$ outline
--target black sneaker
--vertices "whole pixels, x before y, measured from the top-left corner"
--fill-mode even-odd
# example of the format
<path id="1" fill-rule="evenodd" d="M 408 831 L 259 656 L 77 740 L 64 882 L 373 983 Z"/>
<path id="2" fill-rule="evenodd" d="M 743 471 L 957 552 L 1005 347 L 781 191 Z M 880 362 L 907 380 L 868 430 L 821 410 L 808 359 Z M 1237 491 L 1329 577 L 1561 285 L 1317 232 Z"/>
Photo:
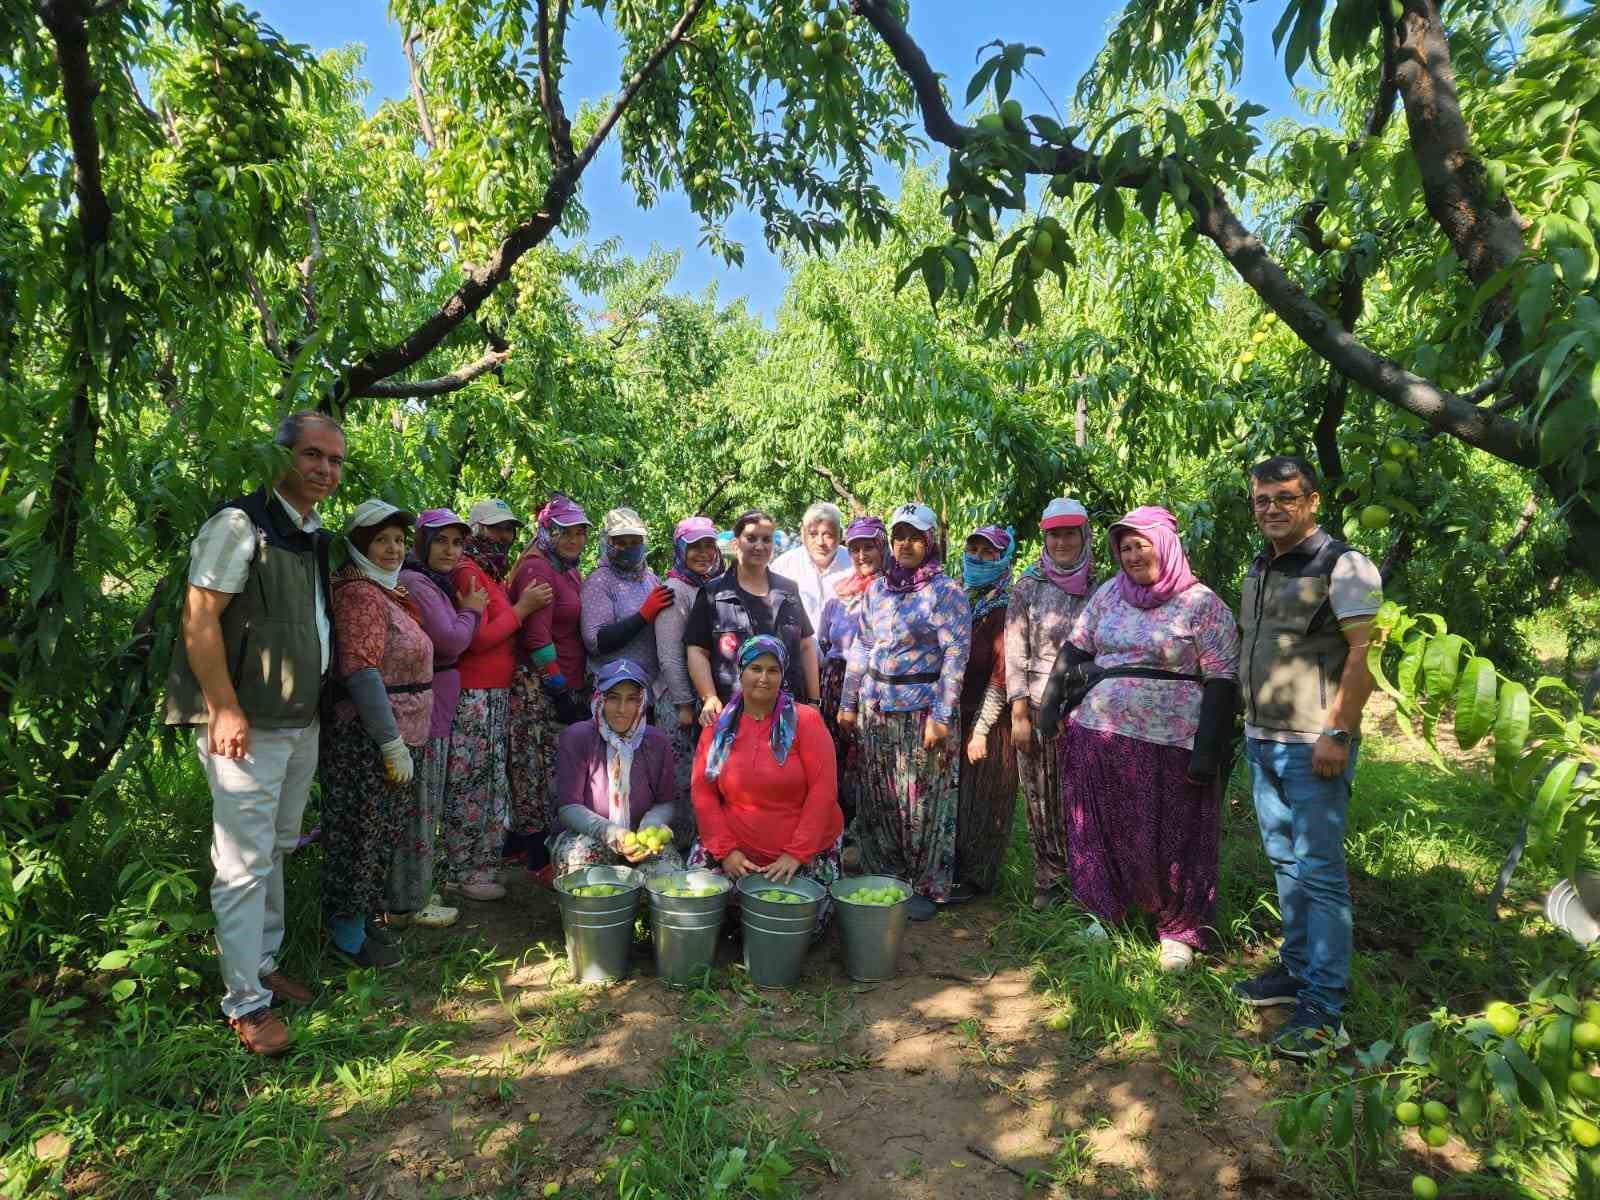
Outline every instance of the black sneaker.
<path id="1" fill-rule="evenodd" d="M 400 939 L 390 930 L 370 917 L 365 924 L 365 936 L 368 943 L 374 942 L 386 948 L 396 947 L 400 945 Z"/>
<path id="2" fill-rule="evenodd" d="M 392 943 L 386 945 L 368 935 L 359 950 L 354 953 L 346 951 L 330 938 L 329 944 L 335 953 L 357 967 L 366 968 L 386 968 L 394 966 L 403 961 L 404 955 L 400 948 Z"/>
<path id="3" fill-rule="evenodd" d="M 1264 1008 L 1296 1003 L 1304 984 L 1294 976 L 1279 961 L 1255 978 L 1234 983 L 1230 989 L 1236 998 L 1253 1007 Z"/>
<path id="4" fill-rule="evenodd" d="M 1272 1040 L 1271 1046 L 1278 1054 L 1301 1060 L 1307 1060 L 1321 1054 L 1343 1050 L 1350 1044 L 1350 1039 L 1339 1018 L 1308 1002 L 1300 1001 L 1289 1021 L 1283 1026 Z"/>

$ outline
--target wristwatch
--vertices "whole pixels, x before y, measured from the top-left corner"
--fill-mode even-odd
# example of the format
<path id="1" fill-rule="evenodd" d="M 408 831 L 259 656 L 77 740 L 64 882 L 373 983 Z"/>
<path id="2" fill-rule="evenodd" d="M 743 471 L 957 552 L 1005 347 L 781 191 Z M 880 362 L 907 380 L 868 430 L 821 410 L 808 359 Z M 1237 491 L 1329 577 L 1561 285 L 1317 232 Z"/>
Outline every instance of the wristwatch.
<path id="1" fill-rule="evenodd" d="M 1321 732 L 1323 736 L 1342 746 L 1349 746 L 1353 739 L 1353 735 L 1349 731 L 1335 727 L 1324 727 Z"/>

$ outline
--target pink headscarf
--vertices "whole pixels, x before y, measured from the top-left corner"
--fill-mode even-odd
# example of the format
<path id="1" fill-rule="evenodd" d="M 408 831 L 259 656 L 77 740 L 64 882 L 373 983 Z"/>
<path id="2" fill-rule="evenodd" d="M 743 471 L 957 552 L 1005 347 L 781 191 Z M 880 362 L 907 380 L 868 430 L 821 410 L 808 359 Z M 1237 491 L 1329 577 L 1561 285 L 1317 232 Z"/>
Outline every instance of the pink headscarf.
<path id="1" fill-rule="evenodd" d="M 1124 570 L 1120 570 L 1117 579 L 1121 597 L 1129 604 L 1141 609 L 1155 608 L 1198 583 L 1190 568 L 1177 531 L 1177 521 L 1173 514 L 1160 506 L 1141 506 L 1110 526 L 1109 538 L 1113 561 L 1120 563 L 1120 539 L 1125 532 L 1137 532 L 1152 542 L 1160 568 L 1155 581 L 1147 586 L 1135 583 Z"/>

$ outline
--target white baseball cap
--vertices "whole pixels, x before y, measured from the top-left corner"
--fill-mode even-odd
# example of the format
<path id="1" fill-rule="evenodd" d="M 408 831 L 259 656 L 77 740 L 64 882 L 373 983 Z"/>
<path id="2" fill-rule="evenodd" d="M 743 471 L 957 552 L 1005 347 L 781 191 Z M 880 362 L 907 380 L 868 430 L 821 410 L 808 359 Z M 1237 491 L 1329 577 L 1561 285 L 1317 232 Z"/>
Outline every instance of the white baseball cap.
<path id="1" fill-rule="evenodd" d="M 935 531 L 938 523 L 937 518 L 932 509 L 920 503 L 910 502 L 898 507 L 894 510 L 888 523 L 891 530 L 897 525 L 906 524 L 926 533 Z"/>
<path id="2" fill-rule="evenodd" d="M 648 537 L 648 530 L 639 515 L 634 509 L 625 506 L 615 508 L 607 512 L 601 522 L 600 531 L 603 537 L 631 536 Z"/>
<path id="3" fill-rule="evenodd" d="M 1087 525 L 1089 517 L 1086 508 L 1075 499 L 1060 497 L 1051 500 L 1044 509 L 1040 522 L 1040 530 L 1046 530 L 1063 527 L 1079 527 Z"/>
<path id="4" fill-rule="evenodd" d="M 526 524 L 525 520 L 516 515 L 504 501 L 497 498 L 482 500 L 470 509 L 468 520 L 471 525 L 492 525 L 512 523 L 522 527 Z"/>
<path id="5" fill-rule="evenodd" d="M 379 524 L 397 515 L 408 528 L 416 521 L 416 515 L 376 497 L 362 501 L 352 513 L 346 525 L 346 532 Z"/>

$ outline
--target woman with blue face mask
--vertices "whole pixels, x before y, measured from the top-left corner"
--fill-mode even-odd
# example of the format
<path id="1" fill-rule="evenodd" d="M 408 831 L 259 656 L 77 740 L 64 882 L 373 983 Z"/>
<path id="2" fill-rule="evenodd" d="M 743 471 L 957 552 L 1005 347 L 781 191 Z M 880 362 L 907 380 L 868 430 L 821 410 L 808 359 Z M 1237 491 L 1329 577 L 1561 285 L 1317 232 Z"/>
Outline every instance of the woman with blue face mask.
<path id="1" fill-rule="evenodd" d="M 621 506 L 607 513 L 599 526 L 602 544 L 599 562 L 582 585 L 580 624 L 591 673 L 612 660 L 626 659 L 640 665 L 646 678 L 646 702 L 649 706 L 660 668 L 653 625 L 657 617 L 674 603 L 672 593 L 645 563 L 647 528 L 635 510 Z"/>
<path id="2" fill-rule="evenodd" d="M 956 883 L 949 898 L 955 903 L 994 889 L 1008 845 L 1019 781 L 1006 696 L 1005 634 L 1016 541 L 1011 530 L 990 525 L 974 530 L 965 543 L 962 574 L 972 619 L 971 651 L 964 677 L 960 705 L 961 736 L 965 760 L 961 767 L 956 842 Z"/>

